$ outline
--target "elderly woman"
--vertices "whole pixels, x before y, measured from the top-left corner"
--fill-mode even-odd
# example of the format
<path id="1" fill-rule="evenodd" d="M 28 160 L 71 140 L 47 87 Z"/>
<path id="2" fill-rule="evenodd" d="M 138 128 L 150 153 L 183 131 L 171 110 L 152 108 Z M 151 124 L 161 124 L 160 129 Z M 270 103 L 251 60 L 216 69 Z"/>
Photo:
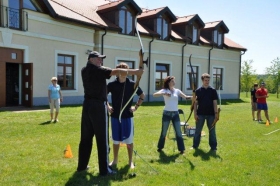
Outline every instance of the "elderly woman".
<path id="1" fill-rule="evenodd" d="M 164 98 L 165 106 L 163 111 L 162 120 L 162 127 L 160 137 L 158 143 L 158 152 L 161 152 L 164 147 L 166 135 L 169 125 L 169 124 L 171 120 L 176 134 L 176 138 L 178 150 L 180 151 L 180 154 L 184 154 L 185 148 L 182 135 L 180 128 L 180 120 L 178 110 L 178 98 L 179 96 L 185 99 L 189 99 L 193 97 L 191 96 L 187 96 L 180 90 L 175 88 L 175 77 L 173 76 L 167 76 L 164 80 L 164 85 L 163 89 L 162 89 L 152 95 L 155 97 L 163 96 Z"/>
<path id="2" fill-rule="evenodd" d="M 48 86 L 48 94 L 50 109 L 51 122 L 58 122 L 57 116 L 58 117 L 60 106 L 60 101 L 61 103 L 63 99 L 60 86 L 57 83 L 57 79 L 56 77 L 52 77 L 51 80 L 52 84 Z M 55 113 L 55 117 L 53 119 L 54 107 L 56 111 Z"/>

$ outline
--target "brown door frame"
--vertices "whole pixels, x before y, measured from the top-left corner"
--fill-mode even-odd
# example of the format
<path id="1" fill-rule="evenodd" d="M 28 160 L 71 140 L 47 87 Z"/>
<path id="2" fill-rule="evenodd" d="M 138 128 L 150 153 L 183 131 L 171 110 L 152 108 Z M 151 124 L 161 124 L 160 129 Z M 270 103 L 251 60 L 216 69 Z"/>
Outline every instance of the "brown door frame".
<path id="1" fill-rule="evenodd" d="M 23 106 L 32 107 L 33 105 L 33 63 L 22 63 L 22 104 Z"/>

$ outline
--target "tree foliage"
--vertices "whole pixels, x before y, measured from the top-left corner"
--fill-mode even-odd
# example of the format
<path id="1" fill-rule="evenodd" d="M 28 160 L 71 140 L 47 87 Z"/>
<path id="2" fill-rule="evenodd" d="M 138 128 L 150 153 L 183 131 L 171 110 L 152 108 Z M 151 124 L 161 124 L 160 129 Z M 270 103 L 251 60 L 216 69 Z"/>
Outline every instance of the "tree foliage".
<path id="1" fill-rule="evenodd" d="M 256 70 L 252 68 L 254 67 L 252 66 L 253 60 L 250 60 L 248 61 L 244 61 L 242 62 L 241 71 L 241 91 L 245 91 L 246 93 L 246 97 L 248 97 L 248 93 L 252 88 L 253 84 L 257 82 Z"/>
<path id="2" fill-rule="evenodd" d="M 280 77 L 280 60 L 277 56 L 277 58 L 271 61 L 271 66 L 266 68 L 266 74 L 268 75 L 268 79 L 271 80 L 271 88 L 270 92 L 275 93 L 277 93 L 277 99 L 279 94 Z"/>

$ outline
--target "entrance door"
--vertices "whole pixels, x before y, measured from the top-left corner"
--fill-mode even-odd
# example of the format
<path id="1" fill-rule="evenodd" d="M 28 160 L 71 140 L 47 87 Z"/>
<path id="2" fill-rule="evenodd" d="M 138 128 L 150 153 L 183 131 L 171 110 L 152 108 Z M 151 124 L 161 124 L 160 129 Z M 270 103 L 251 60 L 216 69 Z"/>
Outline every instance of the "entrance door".
<path id="1" fill-rule="evenodd" d="M 18 106 L 19 104 L 19 64 L 17 63 L 6 63 L 6 106 Z"/>
<path id="2" fill-rule="evenodd" d="M 22 104 L 23 106 L 32 107 L 33 105 L 33 63 L 23 63 L 22 66 Z"/>

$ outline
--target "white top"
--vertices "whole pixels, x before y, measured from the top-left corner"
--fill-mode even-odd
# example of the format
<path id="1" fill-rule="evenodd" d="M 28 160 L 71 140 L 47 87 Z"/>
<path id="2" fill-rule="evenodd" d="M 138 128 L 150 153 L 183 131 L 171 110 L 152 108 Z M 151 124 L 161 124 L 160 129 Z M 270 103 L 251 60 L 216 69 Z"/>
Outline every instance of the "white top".
<path id="1" fill-rule="evenodd" d="M 166 95 L 163 95 L 165 103 L 165 105 L 164 110 L 169 111 L 178 111 L 178 98 L 181 93 L 182 92 L 178 89 L 174 88 L 173 92 L 168 89 L 163 89 L 159 91 L 162 93 L 167 93 L 172 95 L 170 97 Z"/>

